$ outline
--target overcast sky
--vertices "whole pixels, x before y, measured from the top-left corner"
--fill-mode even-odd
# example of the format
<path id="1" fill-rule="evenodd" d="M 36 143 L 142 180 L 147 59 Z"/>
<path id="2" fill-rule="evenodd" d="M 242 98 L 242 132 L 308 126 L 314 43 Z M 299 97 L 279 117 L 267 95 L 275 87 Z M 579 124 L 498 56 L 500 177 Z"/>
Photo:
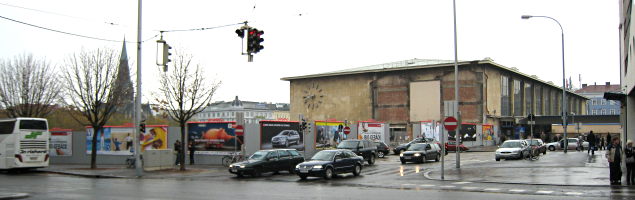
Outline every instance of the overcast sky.
<path id="1" fill-rule="evenodd" d="M 142 66 L 144 103 L 151 99 L 150 93 L 156 90 L 158 69 L 155 63 L 157 34 L 159 30 L 170 30 L 215 27 L 249 21 L 249 25 L 264 31 L 264 49 L 254 57 L 254 62 L 248 64 L 246 56 L 241 55 L 241 41 L 233 31 L 241 25 L 235 25 L 201 31 L 176 32 L 164 33 L 164 39 L 175 48 L 193 55 L 196 63 L 200 63 L 211 79 L 224 82 L 213 101 L 230 101 L 236 96 L 245 101 L 289 102 L 289 82 L 279 80 L 284 77 L 312 74 L 410 59 L 454 59 L 452 0 L 426 0 L 399 1 L 305 0 L 248 1 L 145 0 L 143 4 L 143 40 L 147 40 L 142 47 Z M 561 31 L 555 22 L 544 18 L 521 19 L 520 15 L 543 15 L 555 18 L 563 25 L 565 37 L 565 57 L 567 77 L 572 76 L 574 85 L 579 86 L 578 75 L 582 75 L 582 82 L 587 84 L 610 82 L 619 84 L 619 0 L 457 0 L 458 60 L 476 60 L 488 57 L 505 66 L 518 68 L 522 72 L 562 85 Z M 104 39 L 137 41 L 137 1 L 129 0 L 0 0 L 0 16 L 55 30 Z M 97 40 L 62 34 L 29 26 L 0 18 L 0 58 L 9 59 L 24 53 L 31 53 L 38 57 L 43 57 L 60 67 L 69 55 L 78 52 L 83 48 L 89 50 L 106 47 L 120 50 L 122 43 Z M 136 43 L 128 43 L 128 58 L 136 62 Z M 131 64 L 132 72 L 136 71 L 136 63 Z"/>

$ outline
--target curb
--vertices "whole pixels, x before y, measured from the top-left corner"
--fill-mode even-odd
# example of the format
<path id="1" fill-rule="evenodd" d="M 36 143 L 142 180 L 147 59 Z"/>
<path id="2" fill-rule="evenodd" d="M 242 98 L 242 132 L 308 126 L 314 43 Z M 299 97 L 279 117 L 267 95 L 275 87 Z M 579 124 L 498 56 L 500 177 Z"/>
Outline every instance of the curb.
<path id="1" fill-rule="evenodd" d="M 560 184 L 556 184 L 536 183 L 527 183 L 511 182 L 507 182 L 487 181 L 470 181 L 468 182 L 481 183 L 500 184 L 521 185 L 526 185 L 547 186 L 567 186 L 588 187 L 628 187 L 630 186 L 620 185 L 616 186 L 616 185 L 576 185 Z M 445 179 L 443 180 L 439 178 L 433 178 L 429 176 L 429 173 L 433 172 L 432 170 L 424 173 L 424 177 L 427 179 L 431 180 L 444 181 L 464 181 L 466 180 L 454 179 Z"/>
<path id="2" fill-rule="evenodd" d="M 27 193 L 0 193 L 0 200 L 11 199 L 20 199 L 29 197 L 29 194 Z"/>
<path id="3" fill-rule="evenodd" d="M 119 176 L 106 175 L 92 174 L 83 174 L 67 172 L 55 171 L 47 171 L 45 172 L 52 173 L 66 175 L 70 175 L 82 177 L 93 178 L 127 178 L 129 177 Z"/>

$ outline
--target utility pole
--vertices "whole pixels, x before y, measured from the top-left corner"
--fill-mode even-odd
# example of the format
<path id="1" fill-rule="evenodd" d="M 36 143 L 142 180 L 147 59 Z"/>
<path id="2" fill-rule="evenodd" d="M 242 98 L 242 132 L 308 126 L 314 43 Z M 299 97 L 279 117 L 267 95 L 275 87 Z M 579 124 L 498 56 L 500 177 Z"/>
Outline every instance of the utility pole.
<path id="1" fill-rule="evenodd" d="M 456 160 L 456 168 L 460 168 L 460 149 L 459 147 L 461 139 L 460 135 L 461 125 L 462 119 L 460 118 L 459 103 L 460 99 L 459 97 L 458 68 L 458 62 L 457 43 L 457 39 L 456 16 L 456 0 L 453 0 L 454 32 L 454 56 L 455 54 L 454 69 L 455 73 L 454 74 L 455 88 L 454 86 L 456 108 L 455 113 L 455 118 L 457 118 L 458 122 L 458 126 L 455 132 Z"/>
<path id="2" fill-rule="evenodd" d="M 141 39 L 142 31 L 142 0 L 138 0 L 138 19 L 137 42 L 137 91 L 135 101 L 135 111 L 134 118 L 136 127 L 141 127 L 141 95 L 142 97 L 141 85 L 142 81 L 141 80 L 142 47 L 142 37 Z M 142 165 L 140 157 L 140 139 L 139 141 L 140 129 L 135 127 L 134 146 L 134 151 L 136 175 L 141 177 L 143 174 Z"/>

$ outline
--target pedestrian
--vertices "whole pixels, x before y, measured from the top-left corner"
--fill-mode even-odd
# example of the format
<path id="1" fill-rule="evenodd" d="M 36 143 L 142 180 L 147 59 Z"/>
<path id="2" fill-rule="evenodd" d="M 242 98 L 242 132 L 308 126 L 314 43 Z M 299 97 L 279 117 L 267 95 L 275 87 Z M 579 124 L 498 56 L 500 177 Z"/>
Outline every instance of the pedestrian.
<path id="1" fill-rule="evenodd" d="M 600 140 L 601 150 L 605 150 L 606 145 L 605 142 L 604 137 L 600 137 Z"/>
<path id="2" fill-rule="evenodd" d="M 596 142 L 596 138 L 593 132 L 594 131 L 590 131 L 588 135 L 587 134 L 587 139 L 589 143 L 589 149 L 587 150 L 587 154 L 591 153 L 591 155 L 594 155 Z"/>
<path id="3" fill-rule="evenodd" d="M 627 172 L 626 181 L 627 179 L 627 184 L 632 185 L 630 184 L 635 184 L 635 149 L 633 146 L 633 142 L 630 140 L 628 140 L 624 151 L 625 153 L 625 160 Z"/>
<path id="4" fill-rule="evenodd" d="M 130 150 L 133 144 L 133 139 L 130 135 L 129 133 L 126 138 L 125 136 L 126 148 L 126 150 Z"/>
<path id="5" fill-rule="evenodd" d="M 621 174 L 622 176 L 621 167 L 621 160 L 623 152 L 621 147 L 619 138 L 615 137 L 617 138 L 612 138 L 612 142 L 610 147 L 606 154 L 609 163 L 610 173 L 610 181 L 611 185 L 621 185 Z"/>
<path id="6" fill-rule="evenodd" d="M 176 140 L 176 142 L 174 144 L 174 149 L 177 155 L 176 158 L 175 165 L 180 165 L 180 162 L 182 154 L 181 153 L 182 149 L 182 145 L 180 141 L 181 140 Z"/>
<path id="7" fill-rule="evenodd" d="M 607 149 L 608 150 L 610 150 L 611 145 L 612 147 L 612 142 L 610 133 L 607 133 L 606 139 Z"/>
<path id="8" fill-rule="evenodd" d="M 195 146 L 193 141 L 191 140 L 189 141 L 188 142 L 188 148 L 190 161 L 190 165 L 194 165 L 194 158 L 195 148 L 194 148 Z"/>
<path id="9" fill-rule="evenodd" d="M 121 142 L 119 142 L 117 138 L 114 138 L 115 151 L 120 151 L 120 148 Z"/>

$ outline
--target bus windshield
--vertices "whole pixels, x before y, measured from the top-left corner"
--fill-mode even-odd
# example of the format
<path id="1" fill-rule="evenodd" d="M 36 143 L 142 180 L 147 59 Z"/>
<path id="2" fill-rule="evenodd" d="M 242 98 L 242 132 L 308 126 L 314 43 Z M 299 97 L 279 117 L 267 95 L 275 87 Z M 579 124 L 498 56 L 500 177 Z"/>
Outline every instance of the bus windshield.
<path id="1" fill-rule="evenodd" d="M 0 122 L 0 134 L 12 134 L 15 126 L 15 121 L 7 121 L 3 122 Z"/>
<path id="2" fill-rule="evenodd" d="M 18 128 L 22 129 L 41 130 L 48 130 L 47 123 L 46 121 L 40 120 L 20 120 L 20 127 Z"/>

